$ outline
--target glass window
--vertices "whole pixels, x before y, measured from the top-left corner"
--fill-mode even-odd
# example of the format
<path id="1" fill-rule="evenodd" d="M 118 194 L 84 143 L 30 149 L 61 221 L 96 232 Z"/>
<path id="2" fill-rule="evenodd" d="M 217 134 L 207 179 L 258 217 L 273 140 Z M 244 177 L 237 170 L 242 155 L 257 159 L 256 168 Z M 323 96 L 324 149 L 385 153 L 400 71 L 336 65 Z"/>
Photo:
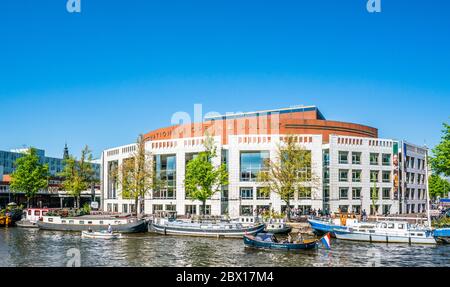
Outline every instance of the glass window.
<path id="1" fill-rule="evenodd" d="M 203 214 L 207 215 L 211 215 L 211 205 L 206 205 L 205 208 L 206 212 Z M 202 215 L 203 213 L 203 209 L 204 209 L 203 205 L 200 205 L 200 211 Z"/>
<path id="2" fill-rule="evenodd" d="M 185 205 L 185 214 L 188 215 L 195 215 L 196 213 L 196 205 Z"/>
<path id="3" fill-rule="evenodd" d="M 342 199 L 348 199 L 348 188 L 339 188 L 339 198 Z"/>
<path id="4" fill-rule="evenodd" d="M 251 187 L 241 187 L 240 190 L 240 195 L 241 199 L 247 200 L 248 199 L 253 199 L 253 188 Z"/>
<path id="5" fill-rule="evenodd" d="M 382 191 L 382 198 L 385 199 L 390 199 L 391 197 L 391 188 L 383 188 Z"/>
<path id="6" fill-rule="evenodd" d="M 349 206 L 347 205 L 339 205 L 339 208 L 341 212 L 348 212 Z"/>
<path id="7" fill-rule="evenodd" d="M 159 182 L 159 187 L 153 191 L 153 199 L 176 199 L 176 155 L 156 155 L 154 157 L 156 177 Z"/>
<path id="8" fill-rule="evenodd" d="M 377 153 L 370 153 L 370 164 L 373 165 L 378 165 L 379 163 L 379 154 Z"/>
<path id="9" fill-rule="evenodd" d="M 339 170 L 339 180 L 340 182 L 344 182 L 348 181 L 348 170 Z"/>
<path id="10" fill-rule="evenodd" d="M 270 193 L 263 190 L 262 188 L 258 187 L 257 190 L 257 199 L 262 200 L 270 199 Z"/>
<path id="11" fill-rule="evenodd" d="M 163 211 L 163 205 L 161 204 L 153 204 L 153 213 L 155 213 L 159 211 Z"/>
<path id="12" fill-rule="evenodd" d="M 325 199 L 329 199 L 330 195 L 329 187 L 327 186 L 325 187 L 323 187 L 323 198 Z"/>
<path id="13" fill-rule="evenodd" d="M 391 180 L 391 172 L 389 171 L 382 171 L 382 181 L 386 183 L 386 182 L 390 182 Z"/>
<path id="14" fill-rule="evenodd" d="M 379 178 L 379 171 L 370 171 L 370 178 L 371 182 L 378 182 Z"/>
<path id="15" fill-rule="evenodd" d="M 122 204 L 122 212 L 124 213 L 128 213 L 128 204 Z"/>
<path id="16" fill-rule="evenodd" d="M 352 152 L 352 164 L 361 164 L 361 152 Z"/>
<path id="17" fill-rule="evenodd" d="M 382 164 L 386 166 L 392 165 L 391 164 L 391 154 L 382 154 Z"/>
<path id="18" fill-rule="evenodd" d="M 303 187 L 305 188 L 300 188 L 298 192 L 298 198 L 301 199 L 311 199 L 312 194 L 311 187 Z"/>
<path id="19" fill-rule="evenodd" d="M 269 151 L 250 151 L 248 152 L 241 152 L 240 157 L 240 180 L 245 182 L 252 181 L 256 181 L 260 172 L 264 171 L 266 162 L 269 160 Z"/>
<path id="20" fill-rule="evenodd" d="M 249 216 L 253 215 L 253 206 L 249 205 L 242 205 L 240 208 L 240 215 L 243 216 Z"/>
<path id="21" fill-rule="evenodd" d="M 352 188 L 352 199 L 360 199 L 361 197 L 361 188 Z"/>
<path id="22" fill-rule="evenodd" d="M 349 153 L 345 151 L 339 151 L 339 163 L 342 164 L 348 164 L 348 155 Z"/>
<path id="23" fill-rule="evenodd" d="M 361 182 L 361 175 L 362 171 L 360 170 L 353 170 L 352 173 L 352 182 Z"/>

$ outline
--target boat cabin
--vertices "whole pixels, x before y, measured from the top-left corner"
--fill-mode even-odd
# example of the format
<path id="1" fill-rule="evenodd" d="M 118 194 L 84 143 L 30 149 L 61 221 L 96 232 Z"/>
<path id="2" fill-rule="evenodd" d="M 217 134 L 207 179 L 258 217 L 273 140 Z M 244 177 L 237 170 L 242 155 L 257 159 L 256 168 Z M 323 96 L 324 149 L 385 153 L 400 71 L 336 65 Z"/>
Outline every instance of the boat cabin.
<path id="1" fill-rule="evenodd" d="M 29 208 L 24 211 L 25 217 L 25 219 L 31 222 L 36 222 L 40 220 L 42 220 L 43 216 L 45 216 L 48 212 L 51 209 L 47 208 Z"/>

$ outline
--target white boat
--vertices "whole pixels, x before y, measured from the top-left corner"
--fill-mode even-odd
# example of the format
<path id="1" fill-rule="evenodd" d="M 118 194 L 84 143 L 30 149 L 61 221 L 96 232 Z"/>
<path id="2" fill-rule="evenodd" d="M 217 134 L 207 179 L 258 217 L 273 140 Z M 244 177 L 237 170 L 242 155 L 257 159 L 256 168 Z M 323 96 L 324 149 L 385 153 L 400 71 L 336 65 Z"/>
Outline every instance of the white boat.
<path id="1" fill-rule="evenodd" d="M 412 225 L 407 222 L 379 221 L 374 226 L 368 225 L 356 225 L 339 230 L 335 230 L 336 238 L 342 240 L 363 241 L 370 242 L 393 243 L 424 244 L 435 244 L 437 243 L 434 237 L 431 229 L 418 225 Z"/>
<path id="2" fill-rule="evenodd" d="M 289 226 L 284 219 L 277 219 L 271 218 L 266 221 L 266 226 L 265 231 L 269 233 L 276 234 L 286 234 L 291 232 L 292 231 L 292 227 Z"/>
<path id="3" fill-rule="evenodd" d="M 80 235 L 84 238 L 88 238 L 107 239 L 112 239 L 121 238 L 122 235 L 119 233 L 110 233 L 106 231 L 95 232 L 91 231 L 92 232 L 86 231 L 82 231 L 82 235 Z"/>

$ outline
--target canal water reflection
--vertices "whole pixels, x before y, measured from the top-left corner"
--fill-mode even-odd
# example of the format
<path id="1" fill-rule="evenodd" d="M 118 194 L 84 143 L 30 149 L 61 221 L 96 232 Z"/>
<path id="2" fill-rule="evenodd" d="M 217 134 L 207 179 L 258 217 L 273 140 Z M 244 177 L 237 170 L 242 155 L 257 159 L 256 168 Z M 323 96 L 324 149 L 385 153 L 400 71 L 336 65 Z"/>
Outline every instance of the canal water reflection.
<path id="1" fill-rule="evenodd" d="M 5 228 L 0 230 L 0 266 L 65 266 L 73 259 L 74 253 L 68 253 L 69 249 L 80 253 L 79 262 L 81 266 L 177 266 L 181 267 L 194 266 L 305 266 L 450 266 L 450 245 L 426 246 L 427 245 L 372 244 L 332 241 L 332 251 L 321 248 L 314 250 L 300 252 L 266 251 L 245 248 L 241 239 L 220 239 L 164 236 L 149 234 L 138 234 L 126 235 L 121 239 L 114 240 L 82 239 L 79 233 L 45 231 L 36 229 Z"/>

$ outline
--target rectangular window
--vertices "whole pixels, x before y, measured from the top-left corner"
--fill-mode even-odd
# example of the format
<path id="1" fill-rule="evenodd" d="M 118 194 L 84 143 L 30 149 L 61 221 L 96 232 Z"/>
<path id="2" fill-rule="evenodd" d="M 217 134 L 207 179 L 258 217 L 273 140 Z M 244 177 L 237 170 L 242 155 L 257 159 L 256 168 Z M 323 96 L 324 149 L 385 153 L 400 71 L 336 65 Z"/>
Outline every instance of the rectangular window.
<path id="1" fill-rule="evenodd" d="M 193 215 L 197 214 L 196 209 L 196 205 L 185 205 L 185 214 L 188 215 Z"/>
<path id="2" fill-rule="evenodd" d="M 163 205 L 161 204 L 153 204 L 153 213 L 155 214 L 160 211 L 163 211 Z"/>
<path id="3" fill-rule="evenodd" d="M 252 216 L 253 214 L 253 206 L 251 205 L 242 205 L 240 208 L 240 215 L 243 216 Z"/>
<path id="4" fill-rule="evenodd" d="M 387 183 L 391 182 L 391 172 L 389 171 L 382 171 L 382 182 Z"/>
<path id="5" fill-rule="evenodd" d="M 382 165 L 386 166 L 390 166 L 391 164 L 391 154 L 382 154 Z"/>
<path id="6" fill-rule="evenodd" d="M 300 188 L 298 192 L 298 199 L 310 199 L 312 198 L 312 194 L 311 187 L 302 187 L 304 188 Z"/>
<path id="7" fill-rule="evenodd" d="M 240 198 L 244 200 L 249 200 L 253 199 L 253 188 L 251 187 L 241 187 L 240 190 Z"/>
<path id="8" fill-rule="evenodd" d="M 240 153 L 240 180 L 246 182 L 252 182 L 256 181 L 260 173 L 266 170 L 266 164 L 269 159 L 269 151 L 247 151 Z"/>
<path id="9" fill-rule="evenodd" d="M 361 164 L 361 152 L 352 152 L 352 164 L 358 165 Z"/>
<path id="10" fill-rule="evenodd" d="M 379 163 L 379 154 L 377 153 L 370 153 L 370 165 L 378 165 Z"/>
<path id="11" fill-rule="evenodd" d="M 211 205 L 206 205 L 205 208 L 206 212 L 203 214 L 207 215 L 211 215 Z M 203 205 L 200 205 L 200 211 L 202 215 L 203 213 Z"/>
<path id="12" fill-rule="evenodd" d="M 122 204 L 122 212 L 124 213 L 128 213 L 128 204 Z"/>
<path id="13" fill-rule="evenodd" d="M 362 171 L 360 170 L 353 170 L 352 173 L 352 182 L 361 182 L 361 175 Z"/>
<path id="14" fill-rule="evenodd" d="M 391 188 L 383 188 L 382 191 L 382 198 L 385 199 L 390 199 L 391 197 Z"/>
<path id="15" fill-rule="evenodd" d="M 349 153 L 345 151 L 339 151 L 339 163 L 342 164 L 348 164 L 348 155 Z"/>
<path id="16" fill-rule="evenodd" d="M 374 170 L 370 171 L 370 178 L 371 182 L 378 182 L 379 180 L 379 171 L 372 171 Z"/>
<path id="17" fill-rule="evenodd" d="M 349 207 L 348 205 L 347 205 L 339 205 L 339 208 L 340 212 L 346 213 L 347 211 L 348 213 Z"/>
<path id="18" fill-rule="evenodd" d="M 266 200 L 270 199 L 270 192 L 268 192 L 263 189 L 259 187 L 257 189 L 257 199 L 260 200 Z"/>
<path id="19" fill-rule="evenodd" d="M 339 188 L 339 198 L 342 199 L 348 199 L 348 188 L 341 188 L 343 187 Z"/>
<path id="20" fill-rule="evenodd" d="M 361 188 L 352 188 L 352 199 L 357 200 L 361 198 Z"/>
<path id="21" fill-rule="evenodd" d="M 378 200 L 379 198 L 379 189 L 377 188 L 371 187 L 370 190 L 370 199 L 373 200 Z"/>
<path id="22" fill-rule="evenodd" d="M 113 212 L 117 213 L 118 211 L 118 204 L 113 204 Z"/>
<path id="23" fill-rule="evenodd" d="M 172 204 L 167 204 L 165 207 L 167 208 L 164 210 L 169 211 L 176 211 L 176 205 Z"/>
<path id="24" fill-rule="evenodd" d="M 329 187 L 327 186 L 325 187 L 323 187 L 323 198 L 325 199 L 329 199 L 330 195 Z"/>
<path id="25" fill-rule="evenodd" d="M 339 170 L 339 181 L 342 182 L 347 182 L 348 180 L 348 170 Z"/>
<path id="26" fill-rule="evenodd" d="M 161 184 L 158 188 L 153 191 L 153 199 L 176 199 L 176 155 L 155 155 L 154 157 L 155 169 L 156 177 Z"/>

